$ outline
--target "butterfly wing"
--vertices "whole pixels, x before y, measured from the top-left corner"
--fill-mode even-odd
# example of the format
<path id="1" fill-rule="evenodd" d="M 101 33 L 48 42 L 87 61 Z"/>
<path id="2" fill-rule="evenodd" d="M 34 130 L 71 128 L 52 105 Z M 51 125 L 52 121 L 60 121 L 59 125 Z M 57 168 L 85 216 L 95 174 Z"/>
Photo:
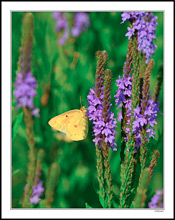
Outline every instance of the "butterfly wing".
<path id="1" fill-rule="evenodd" d="M 71 122 L 72 118 L 77 117 L 77 114 L 78 116 L 80 110 L 76 109 L 78 110 L 74 109 L 76 110 L 71 110 L 69 111 L 54 117 L 48 122 L 51 127 L 61 132 L 66 133 L 67 131 L 68 124 Z"/>
<path id="2" fill-rule="evenodd" d="M 79 110 L 78 114 L 74 115 L 75 116 L 70 119 L 70 124 L 69 122 L 67 128 L 66 133 L 67 137 L 68 137 L 73 140 L 76 141 L 84 140 L 87 136 L 88 130 L 88 117 L 84 115 L 86 114 L 85 110 L 84 112 L 80 110 Z"/>
<path id="3" fill-rule="evenodd" d="M 71 110 L 69 111 L 54 117 L 48 122 L 51 127 L 55 129 L 64 133 L 66 133 L 67 137 L 71 139 L 72 140 L 77 141 L 85 139 L 87 135 L 88 131 L 88 118 L 89 117 L 85 116 L 86 112 L 85 110 L 81 111 L 83 110 L 74 109 L 76 110 Z"/>

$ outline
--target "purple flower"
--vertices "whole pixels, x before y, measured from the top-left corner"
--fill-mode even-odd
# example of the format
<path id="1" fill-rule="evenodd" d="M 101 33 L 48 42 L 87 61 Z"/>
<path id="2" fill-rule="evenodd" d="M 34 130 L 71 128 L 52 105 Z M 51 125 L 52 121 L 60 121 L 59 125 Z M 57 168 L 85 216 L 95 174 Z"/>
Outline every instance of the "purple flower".
<path id="1" fill-rule="evenodd" d="M 37 117 L 41 116 L 39 114 L 39 110 L 40 109 L 36 108 L 32 111 L 32 115 L 36 116 Z"/>
<path id="2" fill-rule="evenodd" d="M 82 12 L 78 12 L 74 13 L 73 25 L 71 28 L 71 30 L 69 30 L 68 17 L 66 13 L 60 12 L 54 12 L 52 15 L 52 17 L 56 20 L 56 24 L 55 28 L 58 33 L 59 33 L 58 44 L 62 46 L 65 45 L 66 42 L 69 37 L 70 33 L 70 31 L 73 37 L 77 37 L 90 26 L 90 22 L 88 13 Z M 61 33 L 61 37 L 60 35 Z"/>
<path id="3" fill-rule="evenodd" d="M 116 80 L 116 84 L 118 87 L 118 89 L 116 95 L 114 97 L 116 98 L 115 103 L 116 101 L 116 105 L 122 106 L 122 102 L 124 106 L 127 110 L 126 113 L 126 117 L 129 118 L 130 118 L 131 109 L 131 105 L 132 85 L 132 77 L 128 76 L 124 73 L 122 79 L 119 74 L 119 80 Z M 118 115 L 118 121 L 122 121 L 121 120 L 123 117 L 121 112 L 119 112 Z M 127 129 L 129 127 L 126 127 L 126 128 L 125 132 L 129 131 Z M 129 121 L 128 121 L 126 125 L 129 125 Z M 125 65 L 127 65 L 126 63 Z"/>
<path id="4" fill-rule="evenodd" d="M 158 103 L 156 103 L 152 100 L 154 99 L 149 99 L 147 103 L 147 107 L 145 109 L 144 114 L 141 113 L 141 109 L 138 105 L 136 109 L 134 109 L 134 116 L 135 120 L 133 122 L 133 131 L 136 136 L 135 137 L 135 141 L 136 139 L 137 143 L 141 143 L 141 137 L 138 137 L 138 134 L 140 134 L 141 130 L 144 127 L 142 126 L 147 126 L 146 132 L 148 135 L 147 140 L 152 137 L 153 139 L 155 133 L 153 130 L 154 125 L 158 123 L 156 121 L 157 117 L 158 107 Z M 141 105 L 143 109 L 143 100 L 141 100 Z M 140 140 L 137 140 L 138 139 Z"/>
<path id="5" fill-rule="evenodd" d="M 34 205 L 38 204 L 41 199 L 39 198 L 37 194 L 33 195 L 35 196 L 30 197 L 30 203 L 32 204 L 36 204 Z"/>
<path id="6" fill-rule="evenodd" d="M 143 108 L 143 103 L 145 102 L 144 95 L 141 101 L 141 107 L 137 106 L 138 107 L 133 110 L 134 111 L 132 129 L 137 148 L 139 147 L 142 141 L 141 138 L 141 131 L 143 127 L 146 127 L 146 131 L 147 135 L 146 139 L 149 141 L 149 138 L 154 138 L 155 133 L 153 129 L 154 125 L 158 123 L 156 122 L 157 116 L 157 112 L 159 112 L 159 108 L 158 107 L 159 103 L 156 102 L 155 103 L 153 99 L 149 98 L 148 102 L 147 100 L 147 105 L 144 112 L 142 114 L 141 110 L 145 108 Z M 115 99 L 116 105 L 120 105 L 118 106 L 121 107 L 123 102 L 123 105 L 126 109 L 126 116 L 127 120 L 126 124 L 125 133 L 128 134 L 131 132 L 128 126 L 129 126 L 130 122 L 131 114 L 131 105 L 132 85 L 132 77 L 128 76 L 127 78 L 125 72 L 122 79 L 119 75 L 119 80 L 116 80 L 116 85 L 118 86 L 118 90 L 116 92 Z M 123 117 L 121 111 L 118 114 L 118 122 L 119 120 L 120 122 Z M 127 142 L 127 137 L 125 139 Z"/>
<path id="7" fill-rule="evenodd" d="M 56 20 L 56 24 L 55 28 L 57 32 L 61 33 L 63 34 L 59 37 L 58 42 L 59 45 L 63 46 L 66 42 L 69 37 L 69 26 L 68 22 L 67 15 L 66 13 L 58 12 L 54 12 L 52 15 L 52 17 Z"/>
<path id="8" fill-rule="evenodd" d="M 128 32 L 124 35 L 128 37 L 129 40 L 133 35 L 135 35 L 134 31 L 135 33 L 135 30 L 129 27 L 127 28 L 128 30 Z"/>
<path id="9" fill-rule="evenodd" d="M 116 97 L 116 101 L 115 99 L 116 104 L 120 105 L 123 102 L 127 104 L 128 104 L 127 99 L 130 98 L 132 93 L 131 94 L 132 82 L 132 77 L 128 76 L 127 78 L 125 73 L 122 79 L 119 75 L 119 79 L 117 81 L 116 79 L 116 84 L 118 87 L 117 94 L 113 97 Z"/>
<path id="10" fill-rule="evenodd" d="M 102 104 L 103 100 L 96 97 L 96 92 L 95 94 L 96 88 L 92 88 L 94 89 L 90 89 L 90 91 L 87 97 L 88 101 L 87 115 L 89 118 L 89 120 L 93 122 L 93 132 L 95 137 L 93 141 L 95 142 L 95 146 L 97 146 L 98 145 L 100 149 L 102 147 L 103 135 L 105 136 L 105 140 L 104 140 L 112 150 L 116 151 L 115 135 L 116 131 L 115 132 L 116 126 L 116 121 L 114 117 L 114 114 L 109 110 L 106 124 L 104 121 L 103 114 L 103 108 Z M 103 94 L 101 94 L 101 97 L 103 97 Z"/>
<path id="11" fill-rule="evenodd" d="M 155 50 L 157 46 L 153 44 L 153 40 L 156 40 L 155 34 L 155 30 L 157 25 L 156 18 L 157 20 L 157 16 L 154 16 L 153 13 L 137 12 L 125 12 L 121 15 L 122 17 L 122 22 L 120 23 L 124 23 L 127 19 L 128 20 L 134 23 L 133 24 L 132 28 L 130 27 L 128 27 L 128 31 L 125 36 L 129 37 L 127 38 L 129 39 L 137 33 L 138 45 L 138 50 L 143 52 L 141 53 L 145 54 L 146 59 L 147 58 L 146 62 L 147 64 L 150 60 L 151 55 L 153 55 Z"/>
<path id="12" fill-rule="evenodd" d="M 121 14 L 122 20 L 121 24 L 122 23 L 123 23 L 127 20 L 129 20 L 131 16 L 129 12 L 125 12 Z"/>
<path id="13" fill-rule="evenodd" d="M 32 196 L 36 195 L 36 193 L 39 197 L 40 196 L 43 194 L 44 190 L 44 188 L 42 186 L 43 182 L 42 184 L 42 181 L 38 179 L 37 182 L 38 182 L 37 185 L 33 186 L 32 189 L 33 191 Z"/>
<path id="14" fill-rule="evenodd" d="M 74 13 L 74 25 L 72 27 L 71 32 L 73 37 L 78 37 L 83 31 L 87 30 L 87 29 L 90 25 L 89 17 L 88 13 L 84 12 L 78 12 Z"/>
<path id="15" fill-rule="evenodd" d="M 146 14 L 143 12 L 125 12 L 121 14 L 122 20 L 121 24 L 122 23 L 123 23 L 127 20 L 134 20 L 139 16 L 143 16 Z"/>
<path id="16" fill-rule="evenodd" d="M 35 108 L 33 101 L 34 98 L 37 94 L 35 88 L 36 90 L 37 85 L 36 80 L 32 75 L 30 71 L 25 74 L 20 73 L 20 72 L 17 74 L 16 81 L 14 84 L 15 88 L 14 94 L 15 98 L 15 102 L 17 103 L 17 108 L 23 107 L 27 107 L 31 109 L 32 110 L 32 114 L 36 116 L 37 117 L 39 117 L 39 109 Z"/>
<path id="17" fill-rule="evenodd" d="M 141 128 L 142 127 L 147 124 L 147 121 L 143 116 L 138 119 L 138 120 L 140 124 Z"/>
<path id="18" fill-rule="evenodd" d="M 37 179 L 37 184 L 34 186 L 32 186 L 32 194 L 30 198 L 31 205 L 32 204 L 38 204 L 41 199 L 39 197 L 43 195 L 44 189 L 42 185 L 43 184 L 41 180 Z M 26 184 L 25 188 L 25 192 L 26 194 L 26 189 L 28 185 L 29 184 Z"/>
<path id="19" fill-rule="evenodd" d="M 153 196 L 151 200 L 148 204 L 148 207 L 151 208 L 163 208 L 163 190 L 157 190 L 155 195 Z"/>
<path id="20" fill-rule="evenodd" d="M 120 121 L 123 119 L 122 112 L 123 111 L 119 111 L 117 120 Z"/>

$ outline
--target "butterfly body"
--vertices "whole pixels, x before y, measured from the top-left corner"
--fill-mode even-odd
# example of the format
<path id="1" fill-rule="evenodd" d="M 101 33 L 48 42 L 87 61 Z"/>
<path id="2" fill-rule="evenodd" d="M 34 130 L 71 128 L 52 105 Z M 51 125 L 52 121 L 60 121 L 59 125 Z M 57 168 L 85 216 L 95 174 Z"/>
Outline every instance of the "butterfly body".
<path id="1" fill-rule="evenodd" d="M 78 141 L 83 140 L 87 137 L 88 129 L 88 117 L 84 115 L 86 115 L 86 111 L 84 107 L 79 110 L 80 109 L 71 110 L 54 117 L 48 122 L 51 127 L 55 129 L 64 133 L 66 133 L 67 137 L 74 141 Z"/>

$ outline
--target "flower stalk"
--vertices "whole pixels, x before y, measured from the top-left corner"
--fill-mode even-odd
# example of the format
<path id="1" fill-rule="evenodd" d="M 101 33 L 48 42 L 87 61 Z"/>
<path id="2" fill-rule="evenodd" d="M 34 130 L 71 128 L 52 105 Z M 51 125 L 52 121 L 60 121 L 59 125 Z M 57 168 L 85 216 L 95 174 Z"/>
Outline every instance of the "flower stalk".
<path id="1" fill-rule="evenodd" d="M 97 51 L 96 55 L 97 59 L 97 64 L 95 78 L 95 88 L 91 89 L 87 97 L 89 105 L 87 111 L 87 115 L 93 123 L 93 130 L 95 138 L 94 140 L 96 148 L 97 162 L 97 176 L 99 183 L 100 188 L 99 193 L 100 202 L 104 208 L 111 208 L 112 196 L 111 173 L 109 163 L 109 146 L 112 150 L 116 151 L 115 136 L 116 121 L 114 115 L 111 111 L 111 106 L 110 100 L 111 96 L 110 91 L 111 93 L 111 87 L 112 73 L 108 68 L 105 72 L 104 70 L 108 56 L 106 51 Z"/>
<path id="2" fill-rule="evenodd" d="M 24 107 L 23 106 L 24 120 L 26 127 L 26 131 L 27 141 L 29 148 L 28 156 L 29 160 L 28 167 L 27 184 L 27 187 L 26 187 L 23 200 L 22 205 L 24 208 L 30 207 L 30 202 L 29 200 L 32 194 L 32 187 L 34 184 L 35 180 L 36 162 L 36 153 L 34 136 L 33 127 L 34 121 L 33 121 L 31 113 L 29 109 Z"/>
<path id="3" fill-rule="evenodd" d="M 145 111 L 149 104 L 148 102 L 150 98 L 150 75 L 154 65 L 154 61 L 155 60 L 151 59 L 146 69 L 144 77 L 143 93 L 142 97 L 143 96 L 141 104 L 141 114 L 144 115 Z M 146 126 L 147 125 L 143 126 L 141 132 L 141 136 L 142 142 L 140 146 L 140 155 L 141 169 L 144 169 L 145 167 L 147 151 L 146 145 L 148 141 L 147 142 L 146 136 L 147 138 L 146 130 Z"/>
<path id="4" fill-rule="evenodd" d="M 54 194 L 54 190 L 57 184 L 60 173 L 60 169 L 57 163 L 55 162 L 53 163 L 51 164 L 53 165 L 51 165 L 49 174 L 47 180 L 46 188 L 45 197 L 46 208 L 51 208 L 51 205 L 54 198 L 53 199 Z"/>
<path id="5" fill-rule="evenodd" d="M 125 152 L 124 150 L 125 156 L 125 160 L 123 164 L 121 164 L 121 184 L 120 203 L 120 207 L 123 208 L 129 207 L 129 203 L 128 199 L 131 193 L 132 175 L 133 177 L 134 167 L 136 162 L 136 158 L 134 156 L 135 150 L 134 152 L 135 145 L 134 138 L 133 140 L 132 126 L 134 111 L 139 102 L 139 56 L 137 38 L 134 36 L 132 40 L 133 43 L 132 48 L 132 53 L 133 61 L 132 59 L 133 67 L 133 74 L 132 89 L 131 108 L 131 113 L 130 122 L 129 126 L 130 132 L 128 135 L 128 142 L 126 143 Z"/>
<path id="6" fill-rule="evenodd" d="M 122 138 L 121 145 L 121 152 L 120 150 L 121 163 L 123 163 L 124 159 L 124 152 L 126 144 L 126 136 L 127 136 L 125 131 L 127 127 L 127 123 L 129 119 L 127 113 L 128 109 L 129 108 L 125 106 L 123 102 L 122 103 L 122 111 L 121 128 L 121 140 Z M 129 78 L 132 71 L 131 67 L 132 63 L 132 40 L 131 38 L 128 44 L 128 48 L 127 51 L 126 60 L 124 64 L 123 71 L 123 76 L 127 78 L 127 79 Z M 130 97 L 126 95 L 125 99 L 126 103 L 127 101 Z"/>
<path id="7" fill-rule="evenodd" d="M 106 183 L 106 191 L 108 208 L 111 208 L 112 194 L 111 174 L 111 172 L 109 162 L 109 147 L 105 141 L 105 135 L 103 135 L 102 152 L 104 160 L 105 175 Z M 103 114 L 104 122 L 107 123 L 108 123 L 109 119 L 109 113 L 108 115 L 110 108 L 111 104 L 110 103 L 111 94 L 110 96 L 111 87 L 111 82 L 112 74 L 110 70 L 108 68 L 105 72 L 104 83 L 104 96 L 102 106 L 103 104 Z"/>
<path id="8" fill-rule="evenodd" d="M 25 13 L 23 19 L 22 39 L 20 51 L 21 52 L 18 65 L 18 70 L 21 69 L 18 73 L 15 86 L 16 86 L 16 90 L 14 92 L 16 99 L 17 107 L 22 107 L 24 116 L 24 121 L 26 126 L 26 130 L 27 142 L 29 147 L 29 151 L 28 155 L 29 159 L 28 170 L 27 182 L 23 199 L 22 204 L 23 207 L 30 207 L 31 204 L 29 200 L 32 194 L 32 187 L 34 184 L 35 179 L 36 159 L 36 154 L 33 127 L 34 122 L 31 114 L 38 115 L 38 109 L 31 110 L 34 108 L 33 102 L 33 98 L 36 94 L 35 87 L 36 89 L 36 81 L 34 77 L 32 77 L 30 70 L 31 59 L 32 47 L 33 32 L 34 24 L 34 18 L 32 13 Z"/>
<path id="9" fill-rule="evenodd" d="M 41 174 L 43 160 L 45 156 L 45 151 L 42 149 L 40 149 L 37 154 L 36 165 L 35 181 L 35 183 L 34 185 L 37 185 L 37 180 L 40 178 Z"/>
<path id="10" fill-rule="evenodd" d="M 160 153 L 159 152 L 158 150 L 155 150 L 152 155 L 152 160 L 151 160 L 149 168 L 145 167 L 143 170 L 142 168 L 139 181 L 139 184 L 137 188 L 137 192 L 134 200 L 132 204 L 132 208 L 144 208 L 145 206 L 146 194 L 148 187 L 148 185 L 153 174 L 153 170 L 157 163 L 158 158 Z"/>

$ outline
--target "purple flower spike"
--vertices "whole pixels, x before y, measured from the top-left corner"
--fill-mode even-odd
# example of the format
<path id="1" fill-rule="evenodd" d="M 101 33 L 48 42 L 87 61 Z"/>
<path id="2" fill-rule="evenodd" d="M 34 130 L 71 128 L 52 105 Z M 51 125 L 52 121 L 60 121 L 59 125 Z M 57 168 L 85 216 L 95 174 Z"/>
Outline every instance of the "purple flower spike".
<path id="1" fill-rule="evenodd" d="M 95 88 L 91 89 L 90 90 L 89 94 L 87 96 L 88 102 L 87 115 L 90 121 L 92 121 L 93 125 L 93 133 L 95 137 L 94 142 L 95 142 L 95 146 L 98 146 L 98 148 L 103 148 L 104 146 L 111 147 L 112 150 L 116 151 L 115 135 L 116 133 L 115 128 L 116 130 L 116 120 L 114 117 L 114 113 L 111 112 L 112 104 L 110 103 L 111 95 L 110 96 L 111 88 L 111 81 L 112 75 L 111 70 L 107 69 L 104 74 L 104 68 L 106 63 L 107 57 L 107 52 L 105 51 L 98 51 L 96 52 L 97 60 L 97 66 L 96 73 Z"/>
<path id="2" fill-rule="evenodd" d="M 71 33 L 73 37 L 78 37 L 82 32 L 88 30 L 86 29 L 90 26 L 90 22 L 88 13 L 82 12 L 78 12 L 74 13 L 73 24 L 73 25 L 69 30 L 69 26 L 67 13 L 59 12 L 54 12 L 52 15 L 52 16 L 56 21 L 56 23 L 55 30 L 59 33 L 58 44 L 62 46 L 65 45 L 65 44 Z M 60 35 L 61 33 L 61 37 Z"/>
<path id="3" fill-rule="evenodd" d="M 137 106 L 137 107 L 134 111 L 134 118 L 132 126 L 132 130 L 136 144 L 137 148 L 141 145 L 142 140 L 141 139 L 141 131 L 144 126 L 148 126 L 146 130 L 147 136 L 146 138 L 149 142 L 149 138 L 154 138 L 155 133 L 153 129 L 154 125 L 158 123 L 156 121 L 157 117 L 157 113 L 159 112 L 158 104 L 160 104 L 156 102 L 155 103 L 153 99 L 149 99 L 147 103 L 147 107 L 145 109 L 144 113 L 140 112 L 143 107 L 143 103 L 144 99 L 142 99 L 141 102 L 141 107 Z M 116 97 L 115 104 L 120 106 L 118 107 L 122 107 L 123 102 L 123 106 L 127 109 L 126 114 L 126 116 L 128 119 L 126 123 L 125 133 L 130 135 L 129 123 L 130 125 L 131 109 L 131 105 L 132 85 L 132 77 L 127 77 L 124 73 L 123 78 L 123 79 L 119 76 L 119 80 L 116 80 L 116 84 L 118 87 L 117 94 L 113 97 Z M 122 114 L 121 110 L 118 114 L 118 121 L 121 121 L 122 117 L 123 117 Z M 127 141 L 127 138 L 124 139 Z"/>
<path id="4" fill-rule="evenodd" d="M 69 28 L 68 21 L 66 13 L 58 12 L 54 12 L 52 16 L 56 21 L 56 25 L 55 28 L 57 32 L 61 32 L 62 34 L 63 35 L 59 37 L 58 42 L 59 45 L 63 46 L 66 42 L 69 37 Z"/>
<path id="5" fill-rule="evenodd" d="M 116 151 L 115 136 L 116 131 L 115 130 L 116 126 L 116 122 L 114 118 L 114 114 L 110 111 L 108 114 L 108 122 L 106 123 L 104 122 L 103 115 L 103 111 L 102 100 L 101 100 L 97 97 L 95 95 L 96 88 L 92 88 L 94 89 L 90 89 L 90 91 L 87 97 L 88 101 L 87 116 L 88 116 L 90 121 L 92 121 L 94 125 L 93 128 L 94 135 L 95 137 L 93 141 L 95 142 L 95 146 L 99 145 L 100 148 L 103 138 L 103 133 L 105 136 L 105 142 L 110 146 L 112 150 Z"/>
<path id="6" fill-rule="evenodd" d="M 127 38 L 129 39 L 137 33 L 138 43 L 138 50 L 145 54 L 146 59 L 146 63 L 148 63 L 150 60 L 151 55 L 153 55 L 155 50 L 157 46 L 153 44 L 153 40 L 156 40 L 155 34 L 155 30 L 157 25 L 156 19 L 157 21 L 157 16 L 154 16 L 153 13 L 137 12 L 125 12 L 121 15 L 122 19 L 122 22 L 120 23 L 124 23 L 127 19 L 128 20 L 132 23 L 133 23 L 132 28 L 130 27 L 126 28 L 128 29 L 128 31 L 125 36 L 129 37 Z"/>
<path id="7" fill-rule="evenodd" d="M 14 94 L 15 98 L 15 102 L 17 103 L 17 108 L 24 107 L 30 108 L 32 110 L 32 114 L 37 117 L 39 117 L 39 113 L 38 115 L 39 109 L 36 109 L 33 102 L 33 99 L 37 94 L 35 89 L 37 86 L 36 80 L 32 75 L 30 71 L 26 74 L 21 74 L 20 72 L 17 74 L 16 81 L 14 84 L 15 88 Z"/>

